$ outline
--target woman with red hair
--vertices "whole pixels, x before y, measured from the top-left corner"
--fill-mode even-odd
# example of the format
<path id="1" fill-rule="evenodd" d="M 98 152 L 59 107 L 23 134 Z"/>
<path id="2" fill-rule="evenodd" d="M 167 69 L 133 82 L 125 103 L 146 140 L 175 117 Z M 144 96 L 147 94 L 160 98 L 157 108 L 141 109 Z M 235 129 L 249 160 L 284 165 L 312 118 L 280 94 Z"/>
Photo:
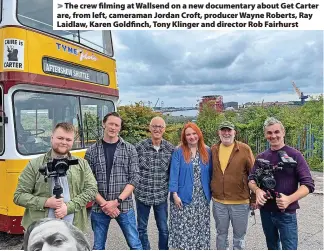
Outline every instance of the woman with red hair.
<path id="1" fill-rule="evenodd" d="M 205 145 L 202 133 L 198 126 L 195 123 L 189 122 L 183 128 L 181 136 L 181 144 L 175 150 L 172 156 L 170 172 L 169 188 L 170 194 L 170 218 L 169 247 L 176 249 L 192 249 L 196 250 L 201 249 L 210 249 L 210 202 L 211 196 L 210 185 L 212 165 L 210 149 Z"/>

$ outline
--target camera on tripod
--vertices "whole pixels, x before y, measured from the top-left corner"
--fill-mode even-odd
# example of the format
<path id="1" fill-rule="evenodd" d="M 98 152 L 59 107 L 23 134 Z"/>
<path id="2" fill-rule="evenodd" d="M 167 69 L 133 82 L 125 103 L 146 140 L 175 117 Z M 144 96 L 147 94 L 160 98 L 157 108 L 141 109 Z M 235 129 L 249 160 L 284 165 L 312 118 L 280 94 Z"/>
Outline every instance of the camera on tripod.
<path id="1" fill-rule="evenodd" d="M 258 186 L 259 187 L 263 190 L 268 191 L 273 191 L 276 186 L 276 181 L 274 177 L 275 172 L 281 170 L 285 168 L 293 168 L 297 166 L 297 162 L 290 157 L 289 157 L 285 151 L 278 151 L 281 161 L 275 165 L 271 164 L 268 160 L 262 159 L 256 159 L 257 168 L 256 168 L 255 172 L 256 173 L 249 176 L 249 180 L 255 180 Z"/>
<path id="2" fill-rule="evenodd" d="M 51 161 L 50 161 L 43 166 L 39 168 L 39 172 L 46 177 L 61 177 L 66 176 L 66 173 L 69 168 L 70 165 L 74 165 L 78 164 L 78 159 L 68 160 L 70 159 L 64 158 L 55 158 Z"/>
<path id="3" fill-rule="evenodd" d="M 56 197 L 57 199 L 61 198 L 61 196 L 63 193 L 63 189 L 60 184 L 58 180 L 58 177 L 62 177 L 66 176 L 68 170 L 70 165 L 77 165 L 78 163 L 78 159 L 74 159 L 70 160 L 66 158 L 54 158 L 54 159 L 50 161 L 43 166 L 39 168 L 39 172 L 43 175 L 46 183 L 48 177 L 53 177 L 54 179 L 54 184 L 53 193 Z"/>

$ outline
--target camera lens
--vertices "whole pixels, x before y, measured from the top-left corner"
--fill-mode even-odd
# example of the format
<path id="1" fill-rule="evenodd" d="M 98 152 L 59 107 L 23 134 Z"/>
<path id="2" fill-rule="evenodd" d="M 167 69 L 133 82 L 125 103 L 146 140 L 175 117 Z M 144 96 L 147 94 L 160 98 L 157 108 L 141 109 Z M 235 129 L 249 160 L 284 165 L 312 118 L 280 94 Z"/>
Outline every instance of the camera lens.
<path id="1" fill-rule="evenodd" d="M 262 180 L 262 182 L 265 188 L 270 189 L 274 189 L 276 185 L 276 182 L 274 178 L 270 177 L 264 177 Z"/>
<path id="2" fill-rule="evenodd" d="M 60 175 L 58 176 L 63 176 L 68 169 L 68 166 L 66 162 L 64 161 L 57 161 L 56 166 L 55 164 L 55 169 L 58 174 Z"/>

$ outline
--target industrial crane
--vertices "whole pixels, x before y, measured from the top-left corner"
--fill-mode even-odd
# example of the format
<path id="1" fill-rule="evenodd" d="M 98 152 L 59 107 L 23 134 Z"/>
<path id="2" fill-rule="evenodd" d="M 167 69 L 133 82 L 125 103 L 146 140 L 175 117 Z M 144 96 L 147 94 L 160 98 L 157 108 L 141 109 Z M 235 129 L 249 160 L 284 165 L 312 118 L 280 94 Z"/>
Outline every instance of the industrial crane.
<path id="1" fill-rule="evenodd" d="M 306 99 L 310 96 L 306 95 L 305 96 L 296 85 L 294 81 L 292 81 L 292 84 L 301 101 L 301 105 L 302 105 L 304 104 Z"/>
<path id="2" fill-rule="evenodd" d="M 154 108 L 156 108 L 157 104 L 158 104 L 159 98 L 158 98 L 155 104 Z"/>

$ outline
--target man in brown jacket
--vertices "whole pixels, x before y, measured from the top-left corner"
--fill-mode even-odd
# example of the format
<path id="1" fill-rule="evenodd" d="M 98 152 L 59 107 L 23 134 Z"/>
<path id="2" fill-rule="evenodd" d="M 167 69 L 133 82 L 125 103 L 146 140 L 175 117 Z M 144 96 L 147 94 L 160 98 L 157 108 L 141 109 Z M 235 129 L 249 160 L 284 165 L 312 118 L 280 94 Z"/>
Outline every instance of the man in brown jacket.
<path id="1" fill-rule="evenodd" d="M 216 225 L 217 236 L 216 239 L 216 248 L 224 250 L 228 249 L 229 245 L 228 236 L 228 232 L 230 221 L 233 228 L 233 249 L 245 249 L 245 237 L 247 229 L 250 199 L 250 191 L 248 185 L 248 175 L 254 164 L 254 157 L 250 147 L 247 145 L 234 139 L 236 133 L 234 125 L 230 122 L 226 121 L 220 124 L 218 132 L 220 142 L 212 146 L 213 175 L 212 176 L 211 186 L 213 201 L 213 213 Z"/>

